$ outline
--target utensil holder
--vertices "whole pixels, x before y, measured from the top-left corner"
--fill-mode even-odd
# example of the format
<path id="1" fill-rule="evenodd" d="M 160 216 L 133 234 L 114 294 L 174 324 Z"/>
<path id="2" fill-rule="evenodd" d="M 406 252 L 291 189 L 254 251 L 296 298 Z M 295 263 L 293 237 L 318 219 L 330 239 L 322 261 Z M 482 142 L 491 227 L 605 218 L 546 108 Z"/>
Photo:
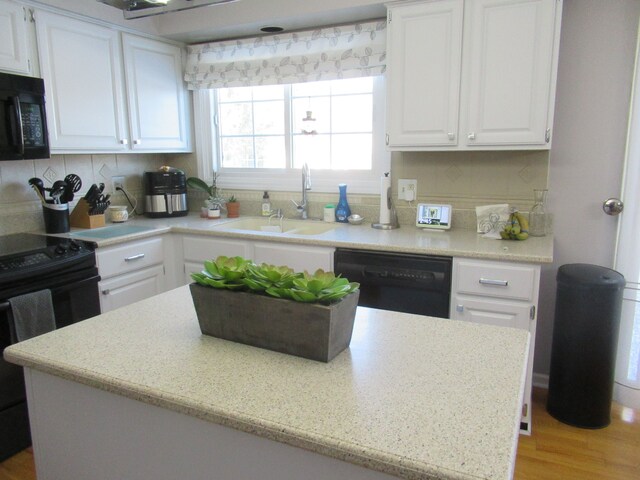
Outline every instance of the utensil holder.
<path id="1" fill-rule="evenodd" d="M 80 198 L 69 218 L 71 226 L 81 228 L 87 228 L 91 229 L 105 226 L 105 215 L 102 214 L 89 215 L 90 206 L 84 198 Z"/>
<path id="2" fill-rule="evenodd" d="M 69 207 L 68 203 L 58 204 L 47 201 L 43 206 L 43 211 L 45 227 L 45 233 L 65 233 L 70 231 L 70 224 Z"/>

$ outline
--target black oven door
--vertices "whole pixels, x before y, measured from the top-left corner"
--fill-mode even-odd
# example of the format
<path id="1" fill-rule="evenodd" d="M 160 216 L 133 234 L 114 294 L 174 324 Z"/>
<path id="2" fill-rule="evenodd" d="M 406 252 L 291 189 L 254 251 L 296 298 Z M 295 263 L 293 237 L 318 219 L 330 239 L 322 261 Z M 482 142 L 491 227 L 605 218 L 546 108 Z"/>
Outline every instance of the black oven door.
<path id="1" fill-rule="evenodd" d="M 56 277 L 30 283 L 28 287 L 24 285 L 8 290 L 3 290 L 0 299 L 0 352 L 14 341 L 11 334 L 8 298 L 46 288 L 51 290 L 57 329 L 100 314 L 98 283 L 100 279 L 96 269 L 90 269 L 88 275 L 77 272 L 71 275 L 62 274 Z M 31 445 L 25 390 L 22 368 L 7 362 L 0 355 L 0 462 Z"/>

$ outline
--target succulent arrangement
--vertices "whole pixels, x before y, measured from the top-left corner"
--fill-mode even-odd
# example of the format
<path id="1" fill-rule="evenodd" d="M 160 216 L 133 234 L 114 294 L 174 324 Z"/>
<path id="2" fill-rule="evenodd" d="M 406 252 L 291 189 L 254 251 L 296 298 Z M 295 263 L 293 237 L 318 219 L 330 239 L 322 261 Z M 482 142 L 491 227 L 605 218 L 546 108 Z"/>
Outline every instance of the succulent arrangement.
<path id="1" fill-rule="evenodd" d="M 198 284 L 209 287 L 234 290 L 240 290 L 308 303 L 319 303 L 328 304 L 336 302 L 359 288 L 359 283 L 351 282 L 347 279 L 319 269 L 313 275 L 307 272 L 297 273 L 285 266 L 276 266 L 263 263 L 258 265 L 250 260 L 238 256 L 234 257 L 219 256 L 215 259 L 204 263 L 204 269 L 199 273 L 194 273 L 190 276 Z"/>

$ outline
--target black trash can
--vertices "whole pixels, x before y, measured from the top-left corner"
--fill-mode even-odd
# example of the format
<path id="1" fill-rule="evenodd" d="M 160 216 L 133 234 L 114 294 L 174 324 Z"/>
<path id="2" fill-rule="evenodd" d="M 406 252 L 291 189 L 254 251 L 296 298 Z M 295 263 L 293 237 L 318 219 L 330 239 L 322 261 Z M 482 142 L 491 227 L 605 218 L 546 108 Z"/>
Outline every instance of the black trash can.
<path id="1" fill-rule="evenodd" d="M 601 428 L 609 426 L 614 377 L 615 360 L 625 279 L 620 273 L 607 268 L 586 264 L 569 264 L 560 267 L 557 274 L 557 290 L 547 405 L 547 411 L 554 417 L 564 423 L 581 428 Z"/>

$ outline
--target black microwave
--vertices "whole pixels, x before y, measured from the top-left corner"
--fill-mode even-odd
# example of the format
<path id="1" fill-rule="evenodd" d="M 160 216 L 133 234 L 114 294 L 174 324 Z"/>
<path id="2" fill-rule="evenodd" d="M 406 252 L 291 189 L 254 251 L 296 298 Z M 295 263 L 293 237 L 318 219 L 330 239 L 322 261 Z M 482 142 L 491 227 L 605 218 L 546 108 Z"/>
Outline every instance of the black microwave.
<path id="1" fill-rule="evenodd" d="M 0 74 L 0 160 L 15 160 L 49 158 L 50 154 L 45 108 L 44 83 L 42 79 L 3 73 Z"/>

